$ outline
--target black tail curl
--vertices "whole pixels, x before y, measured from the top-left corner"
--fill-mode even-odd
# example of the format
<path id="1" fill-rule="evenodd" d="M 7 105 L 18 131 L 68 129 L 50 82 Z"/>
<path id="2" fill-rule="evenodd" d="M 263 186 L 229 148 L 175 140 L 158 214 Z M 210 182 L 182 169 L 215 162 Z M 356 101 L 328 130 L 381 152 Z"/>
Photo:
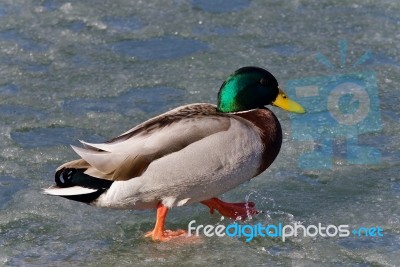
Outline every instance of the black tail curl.
<path id="1" fill-rule="evenodd" d="M 74 184 L 72 182 L 72 178 L 75 173 L 76 173 L 76 169 L 64 168 L 62 168 L 55 173 L 55 181 L 57 186 L 61 188 L 65 188 L 74 186 Z"/>
<path id="2" fill-rule="evenodd" d="M 55 172 L 55 182 L 58 187 L 62 188 L 66 188 L 75 186 L 79 186 L 92 189 L 97 189 L 97 191 L 91 193 L 80 195 L 75 195 L 61 196 L 71 200 L 82 202 L 89 204 L 98 198 L 102 194 L 110 188 L 113 181 L 93 177 L 84 173 L 85 169 L 63 168 Z"/>
<path id="3" fill-rule="evenodd" d="M 113 181 L 93 177 L 84 173 L 86 169 L 62 168 L 55 173 L 55 181 L 57 186 L 61 188 L 65 188 L 75 186 L 79 186 L 94 189 L 109 189 Z"/>

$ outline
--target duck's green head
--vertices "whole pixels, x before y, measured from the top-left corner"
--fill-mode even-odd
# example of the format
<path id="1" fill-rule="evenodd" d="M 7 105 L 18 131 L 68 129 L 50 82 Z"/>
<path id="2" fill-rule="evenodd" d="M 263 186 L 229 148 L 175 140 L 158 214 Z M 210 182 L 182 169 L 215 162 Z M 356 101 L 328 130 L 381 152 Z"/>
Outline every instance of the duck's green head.
<path id="1" fill-rule="evenodd" d="M 254 67 L 244 67 L 237 70 L 224 81 L 218 94 L 218 111 L 226 113 L 242 111 L 259 108 L 262 108 L 267 105 L 273 105 L 288 111 L 298 113 L 305 113 L 305 109 L 301 105 L 290 99 L 287 96 L 279 87 L 277 80 L 272 74 L 262 68 Z"/>

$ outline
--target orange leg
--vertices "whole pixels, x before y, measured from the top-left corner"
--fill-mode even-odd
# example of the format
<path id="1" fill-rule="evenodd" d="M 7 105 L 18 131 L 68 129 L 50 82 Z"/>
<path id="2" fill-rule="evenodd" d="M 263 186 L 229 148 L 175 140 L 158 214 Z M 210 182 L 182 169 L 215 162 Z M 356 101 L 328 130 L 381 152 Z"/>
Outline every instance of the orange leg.
<path id="1" fill-rule="evenodd" d="M 255 209 L 255 203 L 253 202 L 237 203 L 230 203 L 224 202 L 221 200 L 217 198 L 213 198 L 200 202 L 203 204 L 209 207 L 211 215 L 212 214 L 214 213 L 214 209 L 218 211 L 221 215 L 237 220 L 239 219 L 242 220 L 246 219 L 248 216 L 257 214 L 261 212 Z"/>
<path id="2" fill-rule="evenodd" d="M 173 231 L 164 229 L 165 220 L 169 209 L 160 203 L 157 206 L 157 215 L 156 222 L 155 226 L 153 230 L 145 234 L 145 237 L 151 237 L 153 241 L 167 241 L 174 237 L 177 237 L 182 236 L 186 234 L 186 231 L 182 230 Z"/>

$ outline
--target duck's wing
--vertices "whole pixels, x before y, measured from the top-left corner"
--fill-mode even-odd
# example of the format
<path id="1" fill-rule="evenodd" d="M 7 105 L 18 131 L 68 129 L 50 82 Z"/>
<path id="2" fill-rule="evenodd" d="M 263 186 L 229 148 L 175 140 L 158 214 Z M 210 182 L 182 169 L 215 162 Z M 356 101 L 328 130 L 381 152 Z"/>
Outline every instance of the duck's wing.
<path id="1" fill-rule="evenodd" d="M 229 116 L 216 112 L 216 105 L 206 104 L 192 104 L 175 109 L 147 121 L 135 127 L 121 135 L 107 142 L 95 144 L 81 141 L 83 148 L 72 146 L 74 150 L 82 159 L 70 162 L 59 167 L 58 170 L 65 169 L 85 169 L 84 174 L 101 179 L 113 181 L 120 180 L 127 180 L 141 175 L 152 162 L 169 154 L 177 152 L 187 146 L 204 138 L 219 132 L 228 130 L 231 122 Z"/>

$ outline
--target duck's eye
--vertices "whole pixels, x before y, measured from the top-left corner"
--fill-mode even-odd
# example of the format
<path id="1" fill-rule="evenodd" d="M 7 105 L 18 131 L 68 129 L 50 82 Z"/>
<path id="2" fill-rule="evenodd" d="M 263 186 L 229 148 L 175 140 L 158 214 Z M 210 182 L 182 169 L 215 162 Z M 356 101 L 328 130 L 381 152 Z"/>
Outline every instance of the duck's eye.
<path id="1" fill-rule="evenodd" d="M 287 99 L 287 96 L 285 95 L 282 96 L 284 97 L 282 98 Z"/>
<path id="2" fill-rule="evenodd" d="M 260 84 L 265 85 L 267 85 L 267 79 L 263 78 L 261 78 L 260 83 Z"/>

